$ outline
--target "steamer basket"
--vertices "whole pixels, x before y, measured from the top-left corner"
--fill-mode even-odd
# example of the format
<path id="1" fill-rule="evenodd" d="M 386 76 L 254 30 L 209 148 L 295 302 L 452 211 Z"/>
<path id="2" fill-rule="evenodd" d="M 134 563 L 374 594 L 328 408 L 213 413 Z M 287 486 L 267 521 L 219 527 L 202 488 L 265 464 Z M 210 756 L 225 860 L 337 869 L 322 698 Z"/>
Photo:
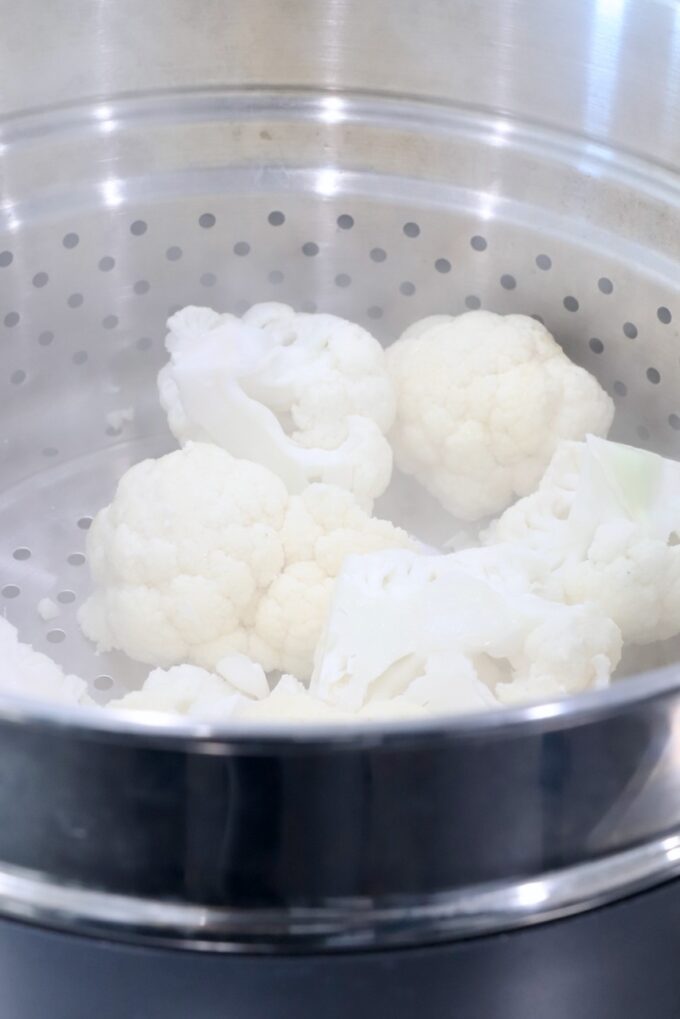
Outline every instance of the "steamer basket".
<path id="1" fill-rule="evenodd" d="M 614 438 L 680 457 L 680 122 L 678 59 L 680 16 L 675 4 L 622 0 L 495 3 L 326 0 L 290 4 L 205 2 L 23 3 L 18 9 L 0 0 L 5 31 L 0 47 L 0 607 L 26 640 L 86 678 L 100 702 L 131 688 L 146 672 L 116 655 L 95 656 L 76 626 L 76 609 L 89 588 L 83 541 L 91 519 L 128 465 L 173 448 L 154 388 L 168 313 L 189 302 L 239 312 L 256 301 L 277 300 L 358 320 L 387 344 L 421 315 L 478 308 L 539 315 L 573 359 L 595 374 L 618 403 Z M 431 945 L 499 944 L 496 933 L 592 909 L 673 878 L 680 867 L 679 648 L 673 642 L 627 661 L 628 677 L 609 691 L 554 705 L 448 722 L 278 734 L 73 713 L 4 698 L 0 702 L 0 914 L 81 935 L 84 941 L 5 928 L 13 1019 L 37 1016 L 46 1001 L 17 988 L 21 939 L 51 960 L 44 970 L 56 978 L 59 951 L 84 964 L 93 937 L 158 946 L 130 969 L 132 988 L 152 956 L 155 968 L 193 965 L 200 952 L 253 954 L 310 953 L 327 968 L 335 952 Z M 233 1015 L 303 1015 L 303 1005 L 265 1004 L 253 974 Z M 367 1015 L 390 981 L 382 959 L 362 996 L 355 983 L 342 1008 Z M 519 962 L 502 971 L 517 1016 L 531 999 L 509 989 L 534 978 Z M 680 1004 L 672 965 L 659 953 L 655 985 Z M 212 956 L 205 981 L 231 987 L 234 959 L 220 967 Z M 151 995 L 148 1015 L 172 1017 L 188 1006 Z M 44 596 L 60 603 L 59 619 L 43 624 L 35 609 Z M 56 995 L 55 1019 L 80 1016 L 74 1000 Z M 318 977 L 328 987 L 353 972 L 346 962 Z M 274 975 L 302 987 L 316 968 Z M 623 956 L 617 1016 L 630 999 Z M 575 987 L 569 1011 L 540 1014 L 586 1016 Z M 132 955 L 110 945 L 116 973 Z M 130 406 L 135 420 L 121 423 L 115 413 Z M 196 998 L 197 1016 L 219 1014 Z"/>

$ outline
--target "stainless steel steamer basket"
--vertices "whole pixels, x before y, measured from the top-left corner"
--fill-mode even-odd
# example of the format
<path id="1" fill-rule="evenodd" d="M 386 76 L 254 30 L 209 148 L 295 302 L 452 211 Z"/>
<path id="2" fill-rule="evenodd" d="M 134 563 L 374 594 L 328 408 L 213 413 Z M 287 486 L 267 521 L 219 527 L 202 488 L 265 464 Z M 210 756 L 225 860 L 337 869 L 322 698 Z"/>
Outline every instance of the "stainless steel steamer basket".
<path id="1" fill-rule="evenodd" d="M 297 0 L 293 3 L 162 0 L 0 2 L 0 606 L 24 637 L 89 679 L 102 699 L 140 677 L 115 656 L 95 657 L 75 626 L 75 609 L 87 586 L 82 542 L 90 519 L 127 465 L 171 447 L 154 393 L 166 315 L 189 301 L 237 311 L 256 300 L 280 299 L 357 318 L 387 343 L 419 315 L 479 307 L 541 315 L 572 357 L 595 372 L 618 402 L 617 437 L 676 456 L 680 453 L 680 250 L 680 11 L 677 4 L 636 0 L 465 2 L 461 0 Z M 411 945 L 513 927 L 588 908 L 668 879 L 680 870 L 680 690 L 677 647 L 667 646 L 629 666 L 656 669 L 605 692 L 550 706 L 446 722 L 279 734 L 71 713 L 3 698 L 0 704 L 0 914 L 54 927 L 178 946 L 264 952 Z M 61 604 L 59 620 L 42 624 L 35 605 L 45 595 Z M 130 425 L 109 416 L 127 405 L 136 409 Z"/>

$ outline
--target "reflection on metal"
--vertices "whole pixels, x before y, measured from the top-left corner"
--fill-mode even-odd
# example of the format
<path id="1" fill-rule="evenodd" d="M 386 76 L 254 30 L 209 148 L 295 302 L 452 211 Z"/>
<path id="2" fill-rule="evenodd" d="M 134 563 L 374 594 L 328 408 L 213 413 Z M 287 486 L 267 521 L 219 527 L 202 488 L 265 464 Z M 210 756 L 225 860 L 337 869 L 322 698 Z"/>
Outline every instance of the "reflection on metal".
<path id="1" fill-rule="evenodd" d="M 316 171 L 315 191 L 320 195 L 324 197 L 332 197 L 339 190 L 340 184 L 341 174 L 339 170 L 332 168 L 324 168 Z"/>
<path id="2" fill-rule="evenodd" d="M 589 29 L 589 44 L 588 67 L 584 86 L 586 90 L 584 125 L 586 133 L 595 137 L 607 135 L 612 121 L 613 107 L 617 100 L 620 69 L 620 52 L 627 5 L 626 0 L 596 0 L 592 6 L 591 23 Z"/>
<path id="3" fill-rule="evenodd" d="M 562 917 L 600 906 L 667 881 L 680 873 L 680 834 L 626 852 L 523 882 L 501 882 L 414 900 L 396 899 L 388 903 L 366 900 L 339 900 L 308 908 L 242 910 L 137 898 L 59 884 L 33 872 L 3 866 L 0 870 L 0 915 L 74 932 L 137 942 L 172 945 L 176 947 L 231 952 L 286 952 L 298 950 L 336 950 L 429 943 L 505 931 Z"/>
<path id="4" fill-rule="evenodd" d="M 124 193 L 125 187 L 124 182 L 119 179 L 113 178 L 107 178 L 101 182 L 101 195 L 104 205 L 109 208 L 114 208 L 121 205 L 125 201 Z"/>
<path id="5" fill-rule="evenodd" d="M 346 103 L 344 99 L 339 96 L 327 96 L 320 99 L 320 120 L 325 123 L 330 124 L 341 123 L 345 118 Z"/>

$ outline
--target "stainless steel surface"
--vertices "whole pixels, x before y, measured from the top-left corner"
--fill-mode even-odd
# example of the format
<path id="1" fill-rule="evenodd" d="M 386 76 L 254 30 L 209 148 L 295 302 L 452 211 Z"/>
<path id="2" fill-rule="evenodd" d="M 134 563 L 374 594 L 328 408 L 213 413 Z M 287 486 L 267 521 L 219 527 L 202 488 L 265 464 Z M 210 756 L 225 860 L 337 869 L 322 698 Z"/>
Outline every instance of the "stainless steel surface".
<path id="1" fill-rule="evenodd" d="M 0 916 L 84 935 L 101 935 L 126 941 L 208 951 L 239 952 L 246 948 L 263 953 L 395 946 L 433 943 L 512 929 L 576 914 L 661 884 L 680 874 L 680 836 L 676 834 L 606 858 L 527 880 L 505 881 L 407 901 L 403 899 L 394 904 L 358 901 L 305 908 L 241 910 L 128 896 L 57 883 L 48 876 L 6 866 L 0 868 Z"/>
<path id="2" fill-rule="evenodd" d="M 137 683 L 144 672 L 114 655 L 96 656 L 76 627 L 75 611 L 88 586 L 83 542 L 90 517 L 108 498 L 127 465 L 171 447 L 154 392 L 166 315 L 179 304 L 202 303 L 237 311 L 258 300 L 280 299 L 357 318 L 388 343 L 422 314 L 478 307 L 540 314 L 573 358 L 595 372 L 618 402 L 616 437 L 678 456 L 680 452 L 679 263 L 680 209 L 680 16 L 676 5 L 638 0 L 490 3 L 227 3 L 150 2 L 44 4 L 31 0 L 6 13 L 0 48 L 0 358 L 0 607 L 30 641 L 88 679 L 100 700 Z M 278 906 L 321 908 L 391 896 L 429 896 L 518 876 L 529 881 L 649 842 L 652 847 L 680 828 L 678 686 L 673 668 L 662 677 L 629 679 L 611 694 L 477 720 L 336 734 L 326 743 L 313 732 L 257 737 L 199 726 L 102 722 L 88 732 L 68 713 L 2 701 L 0 816 L 13 819 L 0 836 L 0 860 L 108 894 L 192 903 L 196 824 L 220 842 L 246 802 L 261 795 L 271 808 L 269 851 L 275 853 L 318 824 L 320 849 L 352 843 L 345 871 L 281 866 L 265 889 L 245 863 L 260 844 L 254 832 L 210 862 L 206 906 L 233 911 L 242 892 L 249 910 L 272 898 Z M 319 824 L 325 798 L 322 780 L 335 747 L 349 776 L 346 809 Z M 401 813 L 397 777 L 382 777 L 383 751 L 397 775 L 415 739 L 422 757 Z M 411 864 L 393 860 L 388 847 L 408 835 L 416 816 L 433 836 L 433 846 L 410 845 Z M 676 664 L 678 648 L 669 644 L 637 662 L 637 668 Z M 279 779 L 296 775 L 303 797 L 314 783 L 308 814 Z M 60 616 L 43 624 L 35 609 L 45 595 L 58 601 Z M 156 853 L 164 844 L 176 867 L 155 879 Z M 277 781 L 264 787 L 250 758 L 263 758 Z M 131 406 L 134 422 L 113 426 L 107 414 Z M 193 781 L 213 755 L 214 785 Z M 368 831 L 345 832 L 360 816 Z"/>
<path id="3" fill-rule="evenodd" d="M 40 0 L 25 0 L 19 5 L 1 0 L 4 58 L 0 66 L 0 110 L 5 113 L 127 93 L 202 87 L 302 86 L 419 96 L 517 116 L 597 138 L 675 166 L 680 158 L 680 13 L 674 0 L 501 0 L 420 3 L 416 0 L 327 0 L 252 1 L 248 5 L 230 0 L 203 0 L 199 11 L 186 0 L 149 0 L 141 6 L 132 0 L 62 0 L 46 5 Z"/>

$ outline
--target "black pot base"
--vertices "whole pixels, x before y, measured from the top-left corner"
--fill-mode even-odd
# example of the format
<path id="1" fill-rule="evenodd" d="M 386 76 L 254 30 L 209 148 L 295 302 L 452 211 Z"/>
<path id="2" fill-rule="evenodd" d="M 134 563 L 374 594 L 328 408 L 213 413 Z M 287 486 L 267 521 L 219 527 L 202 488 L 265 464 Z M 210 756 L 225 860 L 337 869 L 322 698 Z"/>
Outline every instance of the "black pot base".
<path id="1" fill-rule="evenodd" d="M 349 954 L 302 956 L 243 956 L 143 948 L 64 934 L 9 921 L 0 921 L 0 1016 L 4 1019 L 384 1019 L 642 1019 L 678 1019 L 680 1015 L 680 879 L 645 893 L 585 914 L 509 933 L 430 947 Z"/>

